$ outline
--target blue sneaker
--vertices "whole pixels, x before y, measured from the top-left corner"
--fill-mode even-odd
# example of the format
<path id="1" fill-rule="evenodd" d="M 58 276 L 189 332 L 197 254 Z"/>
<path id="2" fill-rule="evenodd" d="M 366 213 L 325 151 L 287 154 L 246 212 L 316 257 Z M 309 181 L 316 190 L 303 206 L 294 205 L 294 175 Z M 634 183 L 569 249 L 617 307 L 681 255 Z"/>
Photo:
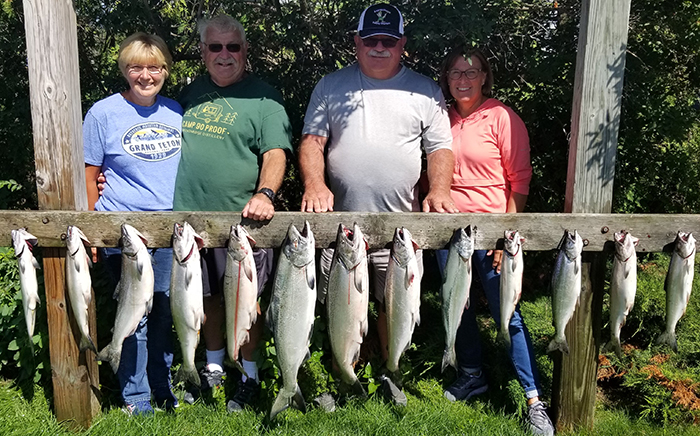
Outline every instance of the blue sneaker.
<path id="1" fill-rule="evenodd" d="M 132 416 L 142 416 L 153 415 L 154 411 L 150 403 L 151 402 L 147 400 L 143 400 L 130 404 L 126 404 L 126 413 Z"/>
<path id="2" fill-rule="evenodd" d="M 465 401 L 476 395 L 484 393 L 488 390 L 488 386 L 486 378 L 482 370 L 476 375 L 467 373 L 463 373 L 457 380 L 444 391 L 444 396 L 449 400 L 453 402 L 459 400 L 463 400 Z"/>

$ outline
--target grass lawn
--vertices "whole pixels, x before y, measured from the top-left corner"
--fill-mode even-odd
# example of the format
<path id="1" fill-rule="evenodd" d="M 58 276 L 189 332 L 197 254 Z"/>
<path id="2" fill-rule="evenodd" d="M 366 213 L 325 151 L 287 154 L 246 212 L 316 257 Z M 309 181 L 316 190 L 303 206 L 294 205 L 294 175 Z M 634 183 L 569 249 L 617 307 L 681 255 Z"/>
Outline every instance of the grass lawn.
<path id="1" fill-rule="evenodd" d="M 527 435 L 519 419 L 494 408 L 490 402 L 488 394 L 481 399 L 467 403 L 452 403 L 442 398 L 442 388 L 436 380 L 427 379 L 409 388 L 409 405 L 404 409 L 397 409 L 376 398 L 363 402 L 353 402 L 330 413 L 310 408 L 306 415 L 295 410 L 285 411 L 275 423 L 268 423 L 265 412 L 248 411 L 229 416 L 222 402 L 211 404 L 181 405 L 174 414 L 158 410 L 153 417 L 129 417 L 117 407 L 107 410 L 97 417 L 89 430 L 77 433 L 72 432 L 56 421 L 49 408 L 49 403 L 38 387 L 32 400 L 27 402 L 10 381 L 0 381 L 0 435 L 117 435 L 121 436 L 166 435 L 250 435 L 254 434 L 285 435 L 490 435 Z M 618 411 L 598 410 L 594 431 L 579 431 L 571 434 L 592 435 L 700 435 L 700 429 L 692 426 L 657 426 L 641 420 L 634 419 Z"/>

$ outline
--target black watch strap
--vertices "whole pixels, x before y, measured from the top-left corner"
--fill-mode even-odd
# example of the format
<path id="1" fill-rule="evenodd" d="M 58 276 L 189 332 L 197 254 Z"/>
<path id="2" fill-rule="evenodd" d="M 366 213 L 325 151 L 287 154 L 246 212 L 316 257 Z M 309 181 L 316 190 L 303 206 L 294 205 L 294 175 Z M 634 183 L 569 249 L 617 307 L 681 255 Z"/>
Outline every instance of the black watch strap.
<path id="1" fill-rule="evenodd" d="M 262 188 L 255 193 L 257 194 L 263 194 L 269 198 L 271 202 L 274 201 L 275 196 L 275 192 L 272 190 L 268 188 Z"/>

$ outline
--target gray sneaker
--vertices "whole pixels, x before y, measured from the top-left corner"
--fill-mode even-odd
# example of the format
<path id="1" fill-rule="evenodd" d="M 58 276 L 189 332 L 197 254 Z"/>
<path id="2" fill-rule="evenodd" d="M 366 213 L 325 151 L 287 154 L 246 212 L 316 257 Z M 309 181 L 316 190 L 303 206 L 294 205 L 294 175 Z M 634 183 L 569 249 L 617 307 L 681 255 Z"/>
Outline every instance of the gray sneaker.
<path id="1" fill-rule="evenodd" d="M 476 395 L 484 393 L 488 390 L 488 386 L 486 378 L 482 370 L 476 375 L 467 373 L 463 373 L 457 380 L 444 391 L 444 396 L 449 400 L 453 402 L 459 400 L 463 400 L 465 401 Z"/>
<path id="2" fill-rule="evenodd" d="M 541 401 L 537 401 L 528 407 L 528 426 L 531 433 L 535 435 L 554 436 L 554 430 L 553 425 L 547 413 L 547 406 Z"/>
<path id="3" fill-rule="evenodd" d="M 401 389 L 398 388 L 388 376 L 382 375 L 380 377 L 381 385 L 380 389 L 383 396 L 386 400 L 396 405 L 405 407 L 407 404 L 407 398 Z"/>

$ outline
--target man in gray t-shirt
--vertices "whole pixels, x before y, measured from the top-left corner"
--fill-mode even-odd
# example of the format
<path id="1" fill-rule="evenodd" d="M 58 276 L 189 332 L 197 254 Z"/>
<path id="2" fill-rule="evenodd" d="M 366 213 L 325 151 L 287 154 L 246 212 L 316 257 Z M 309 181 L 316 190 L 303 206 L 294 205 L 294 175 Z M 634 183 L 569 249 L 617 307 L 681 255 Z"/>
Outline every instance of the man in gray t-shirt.
<path id="1" fill-rule="evenodd" d="M 302 139 L 299 149 L 299 161 L 304 187 L 301 210 L 309 212 L 344 211 L 375 212 L 458 212 L 450 196 L 454 159 L 451 148 L 452 136 L 444 100 L 440 89 L 434 81 L 401 65 L 400 59 L 406 40 L 403 30 L 403 19 L 398 9 L 390 4 L 376 4 L 366 9 L 361 16 L 355 40 L 357 63 L 326 76 L 315 87 L 306 113 Z M 384 276 L 389 259 L 388 249 L 370 253 L 370 259 L 376 278 L 374 288 L 378 301 L 383 301 Z M 421 206 L 417 195 L 421 166 L 422 149 L 426 152 L 429 190 Z M 378 326 L 383 355 L 386 359 L 386 318 L 383 306 L 379 313 Z M 332 254 L 325 249 L 321 259 L 322 279 L 327 275 Z M 407 398 L 391 384 L 391 400 L 404 405 Z M 327 172 L 330 186 L 324 181 Z"/>

